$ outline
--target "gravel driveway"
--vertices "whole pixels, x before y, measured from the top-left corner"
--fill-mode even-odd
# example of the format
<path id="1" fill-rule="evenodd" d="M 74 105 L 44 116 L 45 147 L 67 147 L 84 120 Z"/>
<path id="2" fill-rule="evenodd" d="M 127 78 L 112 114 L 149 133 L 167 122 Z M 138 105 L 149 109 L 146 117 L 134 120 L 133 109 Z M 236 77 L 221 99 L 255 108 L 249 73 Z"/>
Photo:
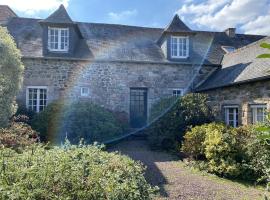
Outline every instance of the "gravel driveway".
<path id="1" fill-rule="evenodd" d="M 252 187 L 242 185 L 242 184 L 226 180 L 210 175 L 205 175 L 200 172 L 196 172 L 184 166 L 183 162 L 177 157 L 165 152 L 155 151 L 150 150 L 145 140 L 132 140 L 128 141 L 124 141 L 110 148 L 109 151 L 119 151 L 123 154 L 127 155 L 134 159 L 142 162 L 148 167 L 145 175 L 147 180 L 153 185 L 159 186 L 160 190 L 160 195 L 155 199 L 162 199 L 197 200 L 250 200 L 263 199 L 263 190 L 259 190 Z"/>

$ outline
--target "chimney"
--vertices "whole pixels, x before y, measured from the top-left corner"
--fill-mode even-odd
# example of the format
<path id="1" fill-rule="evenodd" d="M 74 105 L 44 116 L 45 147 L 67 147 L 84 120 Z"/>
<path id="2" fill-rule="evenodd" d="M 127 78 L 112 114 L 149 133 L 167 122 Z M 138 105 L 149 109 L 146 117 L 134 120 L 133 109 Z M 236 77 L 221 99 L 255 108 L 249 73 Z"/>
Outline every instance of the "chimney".
<path id="1" fill-rule="evenodd" d="M 224 31 L 227 35 L 227 36 L 231 37 L 235 37 L 236 29 L 237 28 L 228 28 Z"/>

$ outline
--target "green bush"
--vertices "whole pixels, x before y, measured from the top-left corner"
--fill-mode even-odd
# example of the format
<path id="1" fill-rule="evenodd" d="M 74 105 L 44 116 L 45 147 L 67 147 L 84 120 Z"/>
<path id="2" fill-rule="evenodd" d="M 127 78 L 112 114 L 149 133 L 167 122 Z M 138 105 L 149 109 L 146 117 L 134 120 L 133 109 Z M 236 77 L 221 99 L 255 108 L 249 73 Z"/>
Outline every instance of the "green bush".
<path id="1" fill-rule="evenodd" d="M 151 122 L 155 120 L 174 104 L 177 99 L 177 97 L 175 96 L 169 96 L 171 97 L 167 97 L 160 100 L 153 105 L 151 107 L 149 119 L 150 123 Z"/>
<path id="2" fill-rule="evenodd" d="M 47 106 L 45 110 L 34 116 L 34 117 L 31 123 L 34 129 L 40 132 L 42 140 L 55 142 L 55 140 L 60 141 L 64 141 L 66 136 L 72 143 L 77 143 L 83 138 L 87 143 L 91 143 L 95 141 L 102 141 L 110 139 L 120 134 L 125 130 L 127 123 L 121 115 L 118 119 L 114 113 L 90 102 L 84 101 L 78 101 L 71 103 L 65 103 L 58 101 Z"/>
<path id="3" fill-rule="evenodd" d="M 162 148 L 162 144 L 163 140 L 170 139 L 176 143 L 182 141 L 184 133 L 185 133 L 188 127 L 192 126 L 199 125 L 213 121 L 213 116 L 212 112 L 210 108 L 207 104 L 207 95 L 201 94 L 188 94 L 188 95 L 181 97 L 174 105 L 171 110 L 154 123 L 147 129 L 145 131 L 148 135 L 149 141 L 151 146 L 155 148 Z M 173 149 L 176 145 L 172 145 Z"/>
<path id="4" fill-rule="evenodd" d="M 206 135 L 206 129 L 208 125 L 202 125 L 200 126 L 196 126 L 189 131 L 185 134 L 184 139 L 182 146 L 182 151 L 189 155 L 190 156 L 196 159 L 201 159 L 205 158 L 205 147 L 204 143 Z"/>
<path id="5" fill-rule="evenodd" d="M 14 100 L 21 86 L 23 77 L 23 72 L 24 68 L 21 59 L 21 55 L 19 51 L 16 46 L 16 44 L 13 39 L 8 33 L 7 29 L 0 26 L 0 127 L 4 127 L 8 126 L 9 120 L 16 111 L 16 103 Z"/>
<path id="6" fill-rule="evenodd" d="M 267 171 L 270 172 L 270 146 L 265 143 L 261 140 L 257 138 L 258 132 L 256 132 L 256 127 L 252 126 L 244 126 L 236 128 L 229 127 L 222 124 L 213 123 L 195 127 L 186 133 L 182 147 L 183 152 L 198 160 L 198 158 L 204 158 L 203 165 L 199 165 L 197 161 L 195 166 L 204 166 L 207 171 L 221 176 L 246 180 L 255 182 L 266 181 L 267 175 Z"/>
<path id="7" fill-rule="evenodd" d="M 19 154 L 9 149 L 0 149 L 0 153 L 1 157 L 0 162 L 1 169 L 0 184 L 0 199 L 11 200 L 32 199 L 55 200 L 86 200 L 93 199 L 97 200 L 101 199 L 120 200 L 134 199 L 135 200 L 151 199 L 155 190 L 146 181 L 143 175 L 144 169 L 141 164 L 136 162 L 125 156 L 122 156 L 115 153 L 108 153 L 95 146 L 73 146 L 67 145 L 61 148 L 57 147 L 49 149 L 39 146 L 33 146 L 21 154 Z"/>
<path id="8" fill-rule="evenodd" d="M 0 147 L 11 148 L 17 151 L 21 151 L 25 148 L 34 144 L 38 142 L 38 133 L 35 131 L 28 125 L 24 123 L 20 122 L 12 122 L 8 127 L 0 129 Z"/>
<path id="9" fill-rule="evenodd" d="M 270 144 L 259 138 L 255 138 L 255 136 L 250 142 L 247 147 L 247 153 L 250 159 L 249 163 L 249 167 L 253 170 L 256 177 L 257 182 L 266 182 L 266 181 L 270 182 Z"/>
<path id="10" fill-rule="evenodd" d="M 205 139 L 204 143 L 205 147 L 205 155 L 208 162 L 208 171 L 222 176 L 229 177 L 233 177 L 235 178 L 239 176 L 241 172 L 241 163 L 237 162 L 236 159 L 237 153 L 236 149 L 237 145 L 236 134 L 237 132 L 232 129 L 221 124 L 212 124 L 206 128 L 207 133 Z"/>

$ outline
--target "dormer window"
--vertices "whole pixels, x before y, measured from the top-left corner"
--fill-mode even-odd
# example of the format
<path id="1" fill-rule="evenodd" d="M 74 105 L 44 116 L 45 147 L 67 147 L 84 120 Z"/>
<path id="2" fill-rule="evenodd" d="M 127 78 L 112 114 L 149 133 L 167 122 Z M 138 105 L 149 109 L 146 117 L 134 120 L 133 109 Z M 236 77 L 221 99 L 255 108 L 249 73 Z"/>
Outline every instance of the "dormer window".
<path id="1" fill-rule="evenodd" d="M 231 46 L 222 46 L 221 48 L 227 53 L 229 53 L 235 51 L 235 47 Z"/>
<path id="2" fill-rule="evenodd" d="M 172 36 L 171 39 L 171 57 L 174 58 L 187 58 L 189 55 L 189 38 L 186 36 Z"/>
<path id="3" fill-rule="evenodd" d="M 48 30 L 48 49 L 51 51 L 63 52 L 67 52 L 69 47 L 69 29 L 67 28 L 63 28 L 49 27 Z"/>

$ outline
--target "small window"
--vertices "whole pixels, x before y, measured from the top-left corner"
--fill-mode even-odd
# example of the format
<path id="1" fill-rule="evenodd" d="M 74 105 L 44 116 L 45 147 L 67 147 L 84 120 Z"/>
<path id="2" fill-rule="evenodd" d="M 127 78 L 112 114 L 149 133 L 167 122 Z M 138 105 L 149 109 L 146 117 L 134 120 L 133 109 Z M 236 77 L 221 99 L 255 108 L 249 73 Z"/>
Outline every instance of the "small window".
<path id="1" fill-rule="evenodd" d="M 267 107 L 265 104 L 260 104 L 262 105 L 251 105 L 252 115 L 252 122 L 253 124 L 265 122 L 266 117 L 266 113 Z"/>
<path id="2" fill-rule="evenodd" d="M 225 106 L 225 120 L 226 124 L 231 126 L 233 127 L 237 127 L 238 125 L 238 106 Z"/>
<path id="3" fill-rule="evenodd" d="M 229 53 L 235 51 L 235 47 L 231 46 L 222 46 L 221 48 L 227 53 Z"/>
<path id="4" fill-rule="evenodd" d="M 27 108 L 32 111 L 37 112 L 43 111 L 44 109 L 47 105 L 47 88 L 45 87 L 28 87 L 27 90 L 26 103 L 27 101 Z"/>
<path id="5" fill-rule="evenodd" d="M 81 87 L 81 96 L 85 96 L 83 97 L 88 96 L 89 96 L 89 88 L 87 87 Z"/>
<path id="6" fill-rule="evenodd" d="M 55 28 L 49 27 L 48 32 L 48 49 L 51 51 L 58 51 L 63 52 L 68 51 L 69 45 L 69 29 L 67 28 Z"/>
<path id="7" fill-rule="evenodd" d="M 173 89 L 173 96 L 178 97 L 178 96 L 182 96 L 183 94 L 181 89 Z"/>
<path id="8" fill-rule="evenodd" d="M 189 55 L 189 38 L 187 37 L 172 37 L 171 40 L 171 57 L 174 58 L 187 58 Z"/>

